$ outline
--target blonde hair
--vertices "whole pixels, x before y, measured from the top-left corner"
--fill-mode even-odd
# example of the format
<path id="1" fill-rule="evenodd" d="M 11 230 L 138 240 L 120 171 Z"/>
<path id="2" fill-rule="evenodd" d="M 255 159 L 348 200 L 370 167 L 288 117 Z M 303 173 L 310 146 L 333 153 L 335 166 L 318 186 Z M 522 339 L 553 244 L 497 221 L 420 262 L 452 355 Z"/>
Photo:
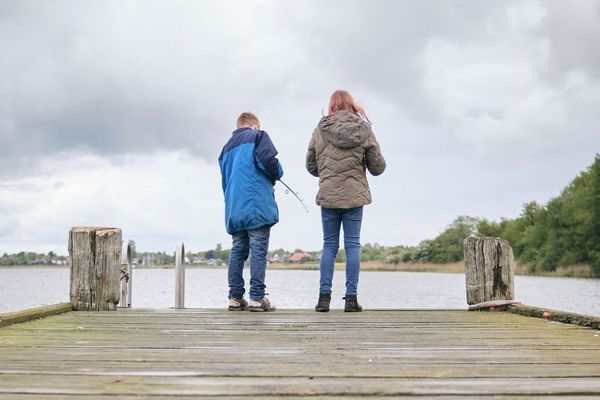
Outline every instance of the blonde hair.
<path id="1" fill-rule="evenodd" d="M 259 128 L 260 126 L 260 122 L 258 118 L 252 113 L 248 112 L 244 112 L 239 115 L 239 116 L 237 120 L 237 128 L 247 127 L 250 128 L 255 128 L 253 127 Z"/>

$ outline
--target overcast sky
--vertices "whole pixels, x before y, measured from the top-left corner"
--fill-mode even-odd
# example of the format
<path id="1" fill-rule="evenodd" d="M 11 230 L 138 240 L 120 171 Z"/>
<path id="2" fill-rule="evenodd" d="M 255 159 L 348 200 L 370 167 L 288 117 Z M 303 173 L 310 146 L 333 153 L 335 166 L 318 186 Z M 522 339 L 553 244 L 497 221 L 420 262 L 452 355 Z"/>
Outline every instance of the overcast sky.
<path id="1" fill-rule="evenodd" d="M 366 109 L 389 167 L 381 177 L 370 177 L 374 203 L 365 208 L 362 242 L 412 245 L 436 235 L 461 214 L 497 220 L 518 215 L 525 201 L 546 202 L 591 162 L 600 148 L 600 1 L 592 1 L 246 1 L 0 1 L 0 253 L 28 250 L 65 254 L 68 228 L 80 225 L 116 226 L 142 250 L 173 251 L 180 240 L 192 251 L 212 248 L 218 243 L 231 247 L 223 222 L 224 211 L 217 157 L 234 128 L 238 113 L 248 110 L 256 113 L 278 149 L 285 172 L 284 180 L 307 201 L 309 214 L 277 184 L 276 196 L 280 209 L 280 223 L 272 230 L 271 248 L 318 250 L 321 245 L 320 211 L 314 202 L 318 181 L 303 169 L 306 146 L 332 91 L 347 88 Z"/>

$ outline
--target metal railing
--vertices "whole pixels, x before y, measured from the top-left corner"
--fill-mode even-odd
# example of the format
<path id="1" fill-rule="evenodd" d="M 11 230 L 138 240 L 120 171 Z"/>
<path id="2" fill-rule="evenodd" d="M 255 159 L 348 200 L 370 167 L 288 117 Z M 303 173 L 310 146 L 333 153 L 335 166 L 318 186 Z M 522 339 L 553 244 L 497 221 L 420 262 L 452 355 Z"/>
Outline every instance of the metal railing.
<path id="1" fill-rule="evenodd" d="M 183 242 L 178 245 L 176 252 L 175 259 L 175 308 L 180 309 L 185 308 L 185 248 Z"/>
<path id="2" fill-rule="evenodd" d="M 133 242 L 130 240 L 125 240 L 122 245 L 121 258 L 121 276 L 120 280 L 121 286 L 121 293 L 119 307 L 124 308 L 130 308 L 132 303 L 132 255 L 133 257 L 132 246 Z"/>

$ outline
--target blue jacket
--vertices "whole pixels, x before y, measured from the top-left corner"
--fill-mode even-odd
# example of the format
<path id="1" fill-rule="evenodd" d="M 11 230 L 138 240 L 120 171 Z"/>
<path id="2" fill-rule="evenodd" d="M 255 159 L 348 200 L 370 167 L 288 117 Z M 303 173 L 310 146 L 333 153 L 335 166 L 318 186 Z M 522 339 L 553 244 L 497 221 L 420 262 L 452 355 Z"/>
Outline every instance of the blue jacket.
<path id="1" fill-rule="evenodd" d="M 234 131 L 231 138 L 224 147 L 219 158 L 225 202 L 225 222 L 227 233 L 232 234 L 245 230 L 257 229 L 275 224 L 279 221 L 278 209 L 274 196 L 274 185 L 276 180 L 283 176 L 283 168 L 276 157 L 278 153 L 269 136 L 266 132 L 249 128 L 241 128 Z"/>

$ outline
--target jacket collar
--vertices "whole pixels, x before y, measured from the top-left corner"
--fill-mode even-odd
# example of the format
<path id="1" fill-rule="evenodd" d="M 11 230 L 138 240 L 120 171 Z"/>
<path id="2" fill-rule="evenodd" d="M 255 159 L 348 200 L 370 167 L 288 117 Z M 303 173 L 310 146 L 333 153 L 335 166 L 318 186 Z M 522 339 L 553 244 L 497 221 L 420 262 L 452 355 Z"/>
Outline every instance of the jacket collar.
<path id="1" fill-rule="evenodd" d="M 245 127 L 241 127 L 243 128 L 239 128 L 234 131 L 233 130 L 232 136 L 236 134 L 245 130 L 250 130 L 253 128 Z"/>

